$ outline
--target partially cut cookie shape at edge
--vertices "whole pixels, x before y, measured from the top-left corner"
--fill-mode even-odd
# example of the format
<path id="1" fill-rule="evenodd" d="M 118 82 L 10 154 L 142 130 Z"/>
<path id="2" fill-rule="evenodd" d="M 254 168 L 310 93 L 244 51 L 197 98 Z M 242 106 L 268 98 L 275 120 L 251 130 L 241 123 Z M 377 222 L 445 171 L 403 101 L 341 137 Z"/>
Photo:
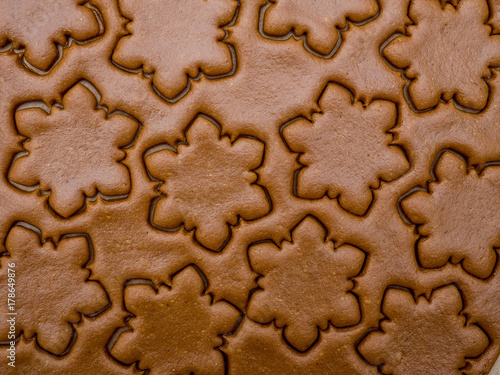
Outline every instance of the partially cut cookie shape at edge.
<path id="1" fill-rule="evenodd" d="M 394 138 L 388 132 L 396 124 L 396 107 L 393 102 L 382 100 L 375 100 L 365 107 L 362 102 L 352 100 L 348 90 L 330 82 L 318 102 L 321 112 L 313 114 L 312 121 L 299 119 L 285 126 L 282 132 L 285 142 L 293 152 L 299 153 L 298 161 L 302 166 L 294 177 L 297 197 L 309 199 L 321 199 L 326 195 L 331 199 L 338 198 L 339 203 L 345 210 L 360 216 L 364 215 L 370 206 L 373 199 L 372 189 L 378 188 L 381 181 L 391 181 L 399 177 L 408 170 L 409 164 L 403 152 L 392 144 Z"/>
<path id="2" fill-rule="evenodd" d="M 186 140 L 178 144 L 175 151 L 169 146 L 146 155 L 145 160 L 148 171 L 154 177 L 164 182 L 159 187 L 159 191 L 166 196 L 159 199 L 154 210 L 152 223 L 162 228 L 174 229 L 182 225 L 188 230 L 195 229 L 194 238 L 204 247 L 213 251 L 220 251 L 231 234 L 231 227 L 236 225 L 240 217 L 248 221 L 258 219 L 269 213 L 270 205 L 263 187 L 257 184 L 258 174 L 254 171 L 262 164 L 264 153 L 264 143 L 253 138 L 240 137 L 232 142 L 229 137 L 221 135 L 221 129 L 205 117 L 197 117 L 186 131 Z"/>
<path id="3" fill-rule="evenodd" d="M 149 369 L 151 374 L 224 374 L 224 360 L 222 352 L 217 349 L 223 344 L 222 334 L 232 331 L 240 316 L 240 312 L 230 304 L 224 301 L 213 302 L 211 296 L 205 293 L 203 279 L 194 267 L 190 266 L 173 276 L 171 287 L 162 284 L 156 290 L 150 285 L 130 285 L 125 288 L 124 300 L 127 311 L 133 314 L 128 323 L 132 329 L 121 334 L 111 349 L 112 356 L 123 363 L 130 364 L 137 363 L 137 367 L 144 370 Z"/>
<path id="4" fill-rule="evenodd" d="M 26 0 L 7 0 L 2 2 L 0 12 L 0 23 L 2 27 L 0 31 L 0 49 L 10 43 L 15 51 L 19 50 L 29 65 L 43 72 L 49 71 L 58 59 L 59 47 L 67 45 L 69 38 L 82 42 L 92 39 L 102 34 L 100 21 L 96 16 L 97 11 L 95 7 L 87 6 L 87 0 L 67 0 L 63 1 L 51 0 L 40 1 Z"/>
<path id="5" fill-rule="evenodd" d="M 252 269 L 261 275 L 257 280 L 260 289 L 252 294 L 247 309 L 247 314 L 252 320 L 265 324 L 274 321 L 277 328 L 282 328 L 287 342 L 295 349 L 302 352 L 310 348 L 320 336 L 320 330 L 327 330 L 330 324 L 339 328 L 354 326 L 361 321 L 361 313 L 359 303 L 356 296 L 352 291 L 354 284 L 351 278 L 361 273 L 365 258 L 365 253 L 356 247 L 346 244 L 336 247 L 332 241 L 327 241 L 324 227 L 314 218 L 307 216 L 293 230 L 291 234 L 292 242 L 285 241 L 279 247 L 270 241 L 249 247 L 249 258 Z"/>
<path id="6" fill-rule="evenodd" d="M 36 337 L 29 340 L 22 335 L 15 345 L 15 363 L 10 357 L 10 343 L 6 346 L 0 346 L 0 350 L 4 351 L 6 356 L 0 356 L 0 365 L 2 369 L 2 375 L 144 375 L 132 367 L 125 367 L 112 358 L 106 350 L 104 338 L 109 339 L 107 332 L 114 330 L 101 325 L 108 317 L 102 316 L 98 322 L 91 318 L 83 318 L 75 327 L 78 333 L 78 337 L 68 353 L 62 357 L 55 357 L 37 346 Z"/>
<path id="7" fill-rule="evenodd" d="M 284 37 L 293 35 L 304 38 L 304 45 L 320 55 L 327 56 L 332 52 L 337 44 L 339 37 L 339 29 L 346 28 L 346 21 L 362 22 L 376 15 L 378 10 L 378 3 L 374 0 L 352 0 L 348 1 L 338 0 L 329 0 L 315 1 L 313 7 L 309 2 L 301 0 L 271 0 L 271 5 L 265 10 L 262 28 L 265 36 L 271 37 Z"/>
<path id="8" fill-rule="evenodd" d="M 121 113 L 108 113 L 107 108 L 101 105 L 95 95 L 89 88 L 96 90 L 89 82 L 83 81 L 74 86 L 63 96 L 62 104 L 55 104 L 50 107 L 41 107 L 37 102 L 24 104 L 15 112 L 15 123 L 19 134 L 28 138 L 23 144 L 25 151 L 15 156 L 8 175 L 9 179 L 18 187 L 26 191 L 33 191 L 38 189 L 42 192 L 50 192 L 48 199 L 49 206 L 60 216 L 68 218 L 84 208 L 87 197 L 94 197 L 98 193 L 105 199 L 124 199 L 131 190 L 131 180 L 128 168 L 122 162 L 127 155 L 123 149 L 132 145 L 140 126 L 137 121 Z"/>
<path id="9" fill-rule="evenodd" d="M 467 359 L 479 357 L 489 346 L 489 339 L 486 333 L 477 325 L 468 323 L 465 315 L 461 314 L 463 307 L 462 295 L 455 285 L 451 284 L 435 289 L 432 293 L 429 300 L 422 296 L 415 299 L 410 291 L 390 287 L 386 290 L 382 304 L 382 312 L 386 318 L 380 322 L 379 329 L 371 332 L 360 342 L 358 349 L 362 356 L 373 366 L 378 366 L 382 374 L 401 375 L 419 375 L 423 374 L 444 375 L 461 375 Z"/>
<path id="10" fill-rule="evenodd" d="M 496 248 L 500 247 L 500 166 L 496 165 L 487 166 L 479 173 L 475 168 L 468 168 L 466 161 L 454 153 L 446 151 L 441 153 L 432 173 L 436 179 L 429 182 L 427 191 L 418 191 L 401 200 L 401 205 L 409 220 L 418 226 L 417 230 L 420 235 L 417 245 L 418 262 L 425 268 L 440 268 L 448 262 L 455 264 L 460 263 L 465 271 L 477 277 L 485 279 L 493 272 L 497 258 Z"/>
<path id="11" fill-rule="evenodd" d="M 22 223 L 13 227 L 7 236 L 5 244 L 7 252 L 0 259 L 1 266 L 0 281 L 0 297 L 3 302 L 0 306 L 0 311 L 5 318 L 0 320 L 0 341 L 11 339 L 8 334 L 13 332 L 17 338 L 23 331 L 24 337 L 30 339 L 36 336 L 37 344 L 51 354 L 62 355 L 70 350 L 76 334 L 73 325 L 81 320 L 81 314 L 92 317 L 99 314 L 109 307 L 110 302 L 104 289 L 100 283 L 94 280 L 89 280 L 90 271 L 87 267 L 90 258 L 91 244 L 88 236 L 80 235 L 64 235 L 58 244 L 48 240 L 43 243 L 40 230 L 28 224 Z M 8 304 L 9 283 L 14 289 L 15 297 L 9 296 L 14 303 Z M 15 317 L 14 332 L 7 318 Z M 6 315 L 13 312 L 17 315 Z"/>
<path id="12" fill-rule="evenodd" d="M 119 0 L 120 10 L 125 17 L 132 21 L 126 26 L 130 34 L 119 39 L 112 56 L 112 61 L 120 67 L 136 72 L 142 70 L 145 76 L 151 77 L 155 89 L 169 101 L 175 101 L 181 98 L 190 85 L 191 79 L 202 73 L 212 78 L 230 73 L 234 69 L 232 52 L 225 40 L 226 32 L 222 27 L 230 22 L 234 17 L 238 4 L 235 0 L 184 0 L 181 5 L 174 1 L 152 0 L 143 1 L 127 0 Z"/>
<path id="13" fill-rule="evenodd" d="M 410 79 L 409 94 L 413 106 L 418 110 L 425 110 L 436 106 L 442 97 L 446 102 L 454 98 L 459 105 L 478 111 L 486 106 L 489 94 L 489 89 L 485 79 L 491 75 L 489 67 L 500 67 L 500 35 L 491 35 L 491 27 L 484 21 L 488 19 L 488 3 L 484 0 L 461 0 L 455 8 L 452 4 L 445 4 L 443 8 L 438 0 L 413 0 L 409 9 L 409 17 L 415 23 L 407 27 L 407 35 L 398 36 L 387 45 L 382 52 L 391 64 L 400 69 L 404 69 L 405 76 Z"/>

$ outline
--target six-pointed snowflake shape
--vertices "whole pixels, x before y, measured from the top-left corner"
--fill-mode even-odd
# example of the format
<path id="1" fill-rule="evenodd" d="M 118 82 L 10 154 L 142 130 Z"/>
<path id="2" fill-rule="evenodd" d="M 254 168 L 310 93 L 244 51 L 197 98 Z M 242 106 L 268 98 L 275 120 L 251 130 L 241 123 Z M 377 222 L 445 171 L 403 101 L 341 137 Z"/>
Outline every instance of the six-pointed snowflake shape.
<path id="1" fill-rule="evenodd" d="M 359 274 L 363 266 L 365 256 L 364 252 L 355 247 L 345 244 L 336 248 L 331 240 L 327 242 L 325 230 L 319 222 L 311 217 L 305 217 L 292 232 L 292 242 L 285 242 L 279 247 L 272 243 L 267 242 L 252 246 L 249 250 L 249 257 L 252 268 L 263 276 L 257 280 L 261 289 L 251 296 L 247 311 L 248 317 L 260 323 L 268 323 L 274 320 L 277 327 L 284 327 L 284 337 L 291 346 L 300 351 L 305 351 L 315 343 L 319 336 L 319 329 L 326 330 L 330 323 L 336 327 L 346 327 L 358 324 L 361 318 L 360 307 L 355 294 L 351 292 L 354 284 L 351 278 Z"/>
<path id="2" fill-rule="evenodd" d="M 417 191 L 401 201 L 402 207 L 409 220 L 418 225 L 418 232 L 421 236 L 417 244 L 417 253 L 420 264 L 426 268 L 439 268 L 450 262 L 456 264 L 460 263 L 465 271 L 477 277 L 486 278 L 493 272 L 497 258 L 496 248 L 500 246 L 500 167 L 495 165 L 486 167 L 479 174 L 475 168 L 468 169 L 466 162 L 452 152 L 443 152 L 433 170 L 436 180 L 429 182 L 428 191 Z"/>
<path id="3" fill-rule="evenodd" d="M 488 336 L 476 325 L 467 323 L 465 315 L 461 314 L 463 304 L 460 292 L 454 285 L 447 285 L 433 291 L 429 300 L 422 296 L 415 300 L 412 294 L 408 291 L 390 288 L 386 291 L 382 305 L 382 311 L 386 318 L 380 322 L 380 330 L 371 332 L 361 342 L 358 348 L 363 357 L 372 365 L 380 367 L 382 374 L 403 375 L 437 374 L 448 375 L 459 375 L 464 373 L 460 370 L 466 365 L 466 358 L 476 357 L 482 354 L 489 344 Z"/>
<path id="4" fill-rule="evenodd" d="M 409 9 L 409 16 L 414 24 L 407 27 L 407 35 L 400 36 L 391 41 L 383 51 L 385 57 L 398 68 L 403 69 L 407 78 L 412 80 L 409 86 L 409 95 L 416 110 L 424 110 L 436 106 L 442 98 L 450 101 L 453 97 L 462 106 L 477 110 L 481 110 L 486 106 L 489 90 L 484 78 L 491 76 L 489 66 L 500 66 L 500 35 L 491 35 L 491 27 L 484 23 L 488 16 L 488 3 L 483 0 L 461 0 L 455 8 L 452 4 L 446 4 L 442 7 L 438 0 L 413 0 Z"/>
<path id="5" fill-rule="evenodd" d="M 165 182 L 159 186 L 159 191 L 167 196 L 158 201 L 154 210 L 153 224 L 163 228 L 174 229 L 183 224 L 187 230 L 195 229 L 195 238 L 203 246 L 214 251 L 221 250 L 231 234 L 231 226 L 237 225 L 239 217 L 245 220 L 254 220 L 267 214 L 271 208 L 264 189 L 256 183 L 258 176 L 254 170 L 261 165 L 264 154 L 264 144 L 253 138 L 240 137 L 233 142 L 226 136 L 221 136 L 221 131 L 214 123 L 203 117 L 198 117 L 186 132 L 186 141 L 179 144 L 175 152 L 170 148 L 161 149 L 146 156 L 146 166 L 152 176 Z"/>
<path id="6" fill-rule="evenodd" d="M 67 218 L 74 214 L 84 206 L 86 197 L 93 197 L 99 192 L 103 198 L 123 199 L 130 192 L 131 184 L 129 169 L 121 162 L 127 154 L 121 148 L 131 145 L 139 129 L 139 123 L 131 118 L 119 113 L 108 114 L 103 106 L 99 105 L 96 97 L 85 85 L 90 85 L 86 82 L 74 85 L 63 97 L 62 106 L 54 105 L 50 108 L 41 108 L 35 105 L 31 107 L 26 106 L 15 113 L 16 126 L 19 133 L 29 139 L 23 145 L 26 152 L 20 154 L 15 158 L 9 173 L 10 180 L 32 190 L 38 188 L 42 191 L 50 190 L 48 201 L 52 209 L 62 217 Z"/>
<path id="7" fill-rule="evenodd" d="M 147 75 L 151 74 L 154 88 L 169 101 L 175 101 L 181 98 L 185 89 L 189 89 L 190 79 L 197 77 L 201 73 L 212 78 L 230 73 L 234 67 L 231 49 L 227 43 L 223 42 L 227 32 L 222 27 L 230 22 L 234 16 L 237 8 L 237 2 L 233 0 L 183 0 L 182 4 L 177 1 L 153 0 L 138 1 L 134 0 L 119 0 L 120 8 L 124 16 L 132 21 L 126 26 L 130 34 L 121 38 L 115 48 L 112 59 L 120 67 L 137 72 L 141 70 Z"/>
<path id="8" fill-rule="evenodd" d="M 65 235 L 58 244 L 48 241 L 42 243 L 41 233 L 35 228 L 25 223 L 12 227 L 7 237 L 5 245 L 8 253 L 0 258 L 1 267 L 0 280 L 0 299 L 5 302 L 0 305 L 0 311 L 4 317 L 15 317 L 14 332 L 17 337 L 22 333 L 28 340 L 36 336 L 37 344 L 48 352 L 59 355 L 66 353 L 70 350 L 75 332 L 73 325 L 81 320 L 81 314 L 88 316 L 95 316 L 106 309 L 110 305 L 105 291 L 99 282 L 89 279 L 90 271 L 87 267 L 89 262 L 91 247 L 89 238 L 83 235 Z M 9 321 L 5 318 L 0 320 L 0 341 L 7 341 L 11 328 Z M 7 304 L 9 289 L 8 284 L 14 282 L 15 297 L 9 296 L 14 302 L 13 306 Z M 6 315 L 6 313 L 14 313 L 17 315 Z"/>
<path id="9" fill-rule="evenodd" d="M 59 52 L 57 48 L 67 45 L 70 37 L 79 42 L 87 41 L 98 36 L 102 33 L 100 22 L 95 16 L 99 13 L 95 7 L 86 6 L 87 0 L 67 0 L 63 1 L 55 0 L 36 1 L 32 0 L 3 0 L 0 4 L 0 49 L 11 43 L 14 50 L 22 50 L 21 54 L 30 66 L 42 71 L 49 71 L 58 59 Z"/>
<path id="10" fill-rule="evenodd" d="M 284 139 L 291 150 L 300 154 L 298 160 L 303 166 L 295 176 L 296 192 L 300 198 L 319 199 L 326 195 L 332 199 L 338 198 L 340 205 L 348 211 L 357 215 L 365 214 L 373 199 L 372 190 L 380 185 L 379 180 L 390 181 L 402 175 L 408 168 L 408 162 L 400 149 L 392 145 L 392 136 L 387 132 L 394 127 L 396 120 L 396 106 L 391 102 L 378 99 L 365 108 L 360 101 L 352 102 L 349 92 L 337 84 L 329 84 L 319 100 L 319 105 L 322 111 L 313 115 L 312 122 L 302 119 L 292 122 L 283 129 Z"/>
<path id="11" fill-rule="evenodd" d="M 225 301 L 213 302 L 211 296 L 204 292 L 204 283 L 199 273 L 192 267 L 187 267 L 173 277 L 171 287 L 162 285 L 156 290 L 149 285 L 133 285 L 126 287 L 124 299 L 126 309 L 134 315 L 128 322 L 132 330 L 122 333 L 111 350 L 111 354 L 120 361 L 129 364 L 136 362 L 139 368 L 151 370 L 151 374 L 224 374 L 224 361 L 222 353 L 218 349 L 223 343 L 222 335 L 231 331 L 235 325 L 240 315 L 238 310 Z"/>

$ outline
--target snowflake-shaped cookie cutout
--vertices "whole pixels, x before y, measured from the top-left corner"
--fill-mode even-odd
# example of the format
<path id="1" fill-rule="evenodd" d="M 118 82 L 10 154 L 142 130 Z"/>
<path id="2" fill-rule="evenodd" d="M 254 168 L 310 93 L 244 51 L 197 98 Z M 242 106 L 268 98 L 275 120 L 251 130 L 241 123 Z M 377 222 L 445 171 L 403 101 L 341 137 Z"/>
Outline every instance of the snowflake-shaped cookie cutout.
<path id="1" fill-rule="evenodd" d="M 397 146 L 393 145 L 393 137 L 388 131 L 396 125 L 396 107 L 394 103 L 383 100 L 375 100 L 365 107 L 361 101 L 352 101 L 350 93 L 344 88 L 336 84 L 329 83 L 318 102 L 321 112 L 313 114 L 312 121 L 301 118 L 286 124 L 282 131 L 283 139 L 291 151 L 299 153 L 298 161 L 302 166 L 294 176 L 294 192 L 299 198 L 314 199 L 322 199 L 325 195 L 332 199 L 338 198 L 339 204 L 346 210 L 357 215 L 364 215 L 373 201 L 372 189 L 378 188 L 381 181 L 391 181 L 399 177 L 408 170 L 409 166 L 404 154 Z"/>
<path id="2" fill-rule="evenodd" d="M 144 370 L 149 369 L 151 374 L 224 374 L 224 361 L 222 353 L 218 348 L 223 344 L 222 334 L 231 332 L 240 317 L 239 311 L 230 304 L 224 301 L 213 302 L 212 297 L 205 293 L 204 282 L 198 270 L 190 266 L 177 273 L 172 279 L 171 286 L 161 285 L 157 288 L 153 285 L 130 285 L 125 288 L 124 302 L 126 310 L 133 314 L 128 322 L 131 329 L 121 334 L 111 349 L 111 353 L 115 359 L 127 364 L 137 363 L 137 367 Z"/>
<path id="3" fill-rule="evenodd" d="M 340 29 L 346 29 L 348 19 L 353 22 L 365 22 L 376 15 L 379 7 L 376 0 L 352 0 L 348 1 L 338 0 L 314 1 L 313 3 L 301 0 L 269 0 L 268 5 L 262 6 L 259 28 L 262 35 L 271 39 L 287 40 L 292 36 L 296 39 L 303 39 L 304 47 L 311 52 L 325 58 L 331 58 L 338 48 L 342 39 L 340 33 Z"/>
<path id="4" fill-rule="evenodd" d="M 131 180 L 128 168 L 121 162 L 126 156 L 125 148 L 131 147 L 141 124 L 121 111 L 107 112 L 107 108 L 98 103 L 100 96 L 95 88 L 87 81 L 81 81 L 64 94 L 62 101 L 49 107 L 38 102 L 26 103 L 19 107 L 15 114 L 15 123 L 19 134 L 27 138 L 23 145 L 25 150 L 15 156 L 8 175 L 11 182 L 16 186 L 26 191 L 39 190 L 43 193 L 49 193 L 48 200 L 49 205 L 58 215 L 67 218 L 84 209 L 87 197 L 97 197 L 98 192 L 103 199 L 125 199 L 131 188 Z"/>
<path id="5" fill-rule="evenodd" d="M 468 168 L 467 162 L 455 153 L 446 151 L 440 153 L 432 173 L 434 180 L 429 182 L 427 191 L 420 189 L 402 200 L 401 205 L 408 219 L 415 224 L 420 235 L 416 248 L 419 263 L 426 268 L 440 268 L 448 262 L 455 264 L 460 263 L 465 271 L 479 278 L 486 278 L 492 274 L 497 260 L 496 248 L 500 247 L 500 165 L 488 165 L 479 172 L 474 168 Z"/>
<path id="6" fill-rule="evenodd" d="M 500 66 L 500 35 L 492 35 L 491 27 L 485 23 L 489 13 L 487 1 L 481 0 L 462 0 L 455 6 L 451 4 L 442 4 L 437 0 L 413 0 L 410 5 L 409 16 L 413 23 L 407 27 L 406 35 L 399 36 L 387 44 L 382 53 L 396 68 L 404 70 L 404 76 L 410 80 L 408 90 L 411 103 L 416 110 L 424 110 L 432 108 L 438 104 L 441 99 L 448 101 L 453 98 L 459 106 L 478 111 L 485 108 L 489 94 L 489 89 L 485 79 L 491 75 L 489 66 Z"/>
<path id="7" fill-rule="evenodd" d="M 390 287 L 386 292 L 382 304 L 382 312 L 386 318 L 380 322 L 380 329 L 369 333 L 361 342 L 358 349 L 362 356 L 371 364 L 379 367 L 382 374 L 401 375 L 414 375 L 427 374 L 460 375 L 464 373 L 460 370 L 466 366 L 466 359 L 480 356 L 489 345 L 489 338 L 479 326 L 467 322 L 466 316 L 462 314 L 463 305 L 462 296 L 455 285 L 447 285 L 434 290 L 431 295 L 429 300 L 422 296 L 415 299 L 410 291 Z"/>
<path id="8" fill-rule="evenodd" d="M 248 304 L 247 313 L 251 319 L 260 323 L 267 323 L 274 321 L 276 326 L 283 329 L 284 338 L 293 348 L 301 352 L 310 348 L 320 336 L 320 330 L 326 330 L 330 324 L 341 329 L 358 324 L 361 318 L 360 307 L 356 296 L 352 291 L 354 284 L 351 279 L 360 273 L 365 259 L 365 253 L 356 247 L 346 244 L 336 247 L 332 240 L 326 240 L 326 230 L 316 219 L 308 216 L 297 225 L 291 233 L 292 241 L 282 243 L 280 247 L 271 242 L 260 243 L 249 248 L 249 259 L 253 270 L 262 275 L 257 279 L 260 289 L 253 293 Z"/>
<path id="9" fill-rule="evenodd" d="M 34 1 L 30 0 L 5 0 L 1 2 L 0 19 L 0 51 L 12 51 L 19 54 L 22 58 L 22 62 L 25 67 L 38 74 L 47 74 L 62 57 L 62 51 L 64 47 L 69 47 L 73 41 L 77 44 L 88 43 L 101 36 L 104 31 L 102 16 L 97 8 L 85 0 L 67 0 L 63 1 L 55 0 Z"/>
<path id="10" fill-rule="evenodd" d="M 1 268 L 0 279 L 0 296 L 4 304 L 0 307 L 0 311 L 5 318 L 0 320 L 0 341 L 6 341 L 13 338 L 8 333 L 13 333 L 17 337 L 22 333 L 28 339 L 35 337 L 38 345 L 45 350 L 56 355 L 62 355 L 70 351 L 76 337 L 74 324 L 80 322 L 82 314 L 93 318 L 109 307 L 110 302 L 104 289 L 99 282 L 89 279 L 90 271 L 87 267 L 91 258 L 92 245 L 88 236 L 79 234 L 69 234 L 61 237 L 60 242 L 42 241 L 41 233 L 37 228 L 22 222 L 15 225 L 10 231 L 6 239 L 5 246 L 7 251 L 0 259 Z M 13 287 L 15 297 L 9 296 L 13 303 L 8 305 L 8 293 L 12 292 Z M 8 318 L 15 317 L 15 324 L 10 324 Z"/>
<path id="11" fill-rule="evenodd" d="M 184 96 L 189 90 L 192 78 L 198 80 L 201 74 L 213 79 L 232 74 L 236 57 L 233 46 L 225 42 L 227 32 L 223 27 L 231 23 L 236 15 L 238 3 L 234 0 L 184 0 L 181 4 L 175 1 L 153 0 L 138 1 L 134 0 L 119 0 L 120 10 L 125 17 L 131 20 L 126 26 L 129 34 L 120 39 L 113 52 L 112 61 L 119 67 L 134 73 L 142 71 L 145 77 L 151 78 L 154 91 L 167 102 L 175 102 Z"/>
<path id="12" fill-rule="evenodd" d="M 221 251 L 231 236 L 231 227 L 237 225 L 240 217 L 247 221 L 261 218 L 269 212 L 270 206 L 265 189 L 257 183 L 258 176 L 255 170 L 262 164 L 265 144 L 255 138 L 241 136 L 232 142 L 228 136 L 222 136 L 220 125 L 207 117 L 198 116 L 186 131 L 186 140 L 178 144 L 176 148 L 166 145 L 162 147 L 156 146 L 146 153 L 145 159 L 147 168 L 151 176 L 165 182 L 159 185 L 159 191 L 166 196 L 160 198 L 154 207 L 152 225 L 169 230 L 178 230 L 182 224 L 188 230 L 195 229 L 194 236 L 201 245 L 212 251 Z"/>

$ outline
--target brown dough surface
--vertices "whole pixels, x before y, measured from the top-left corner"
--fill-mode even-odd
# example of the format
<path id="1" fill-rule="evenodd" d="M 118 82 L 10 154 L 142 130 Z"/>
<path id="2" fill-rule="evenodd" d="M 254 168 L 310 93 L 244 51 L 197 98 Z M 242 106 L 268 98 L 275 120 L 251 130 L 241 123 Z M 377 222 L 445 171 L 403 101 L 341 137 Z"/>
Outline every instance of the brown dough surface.
<path id="1" fill-rule="evenodd" d="M 56 1 L 0 0 L 0 375 L 92 375 L 175 374 L 488 375 L 500 353 L 500 93 L 500 2 L 496 0 L 319 0 L 312 2 L 293 0 L 124 0 Z"/>

